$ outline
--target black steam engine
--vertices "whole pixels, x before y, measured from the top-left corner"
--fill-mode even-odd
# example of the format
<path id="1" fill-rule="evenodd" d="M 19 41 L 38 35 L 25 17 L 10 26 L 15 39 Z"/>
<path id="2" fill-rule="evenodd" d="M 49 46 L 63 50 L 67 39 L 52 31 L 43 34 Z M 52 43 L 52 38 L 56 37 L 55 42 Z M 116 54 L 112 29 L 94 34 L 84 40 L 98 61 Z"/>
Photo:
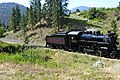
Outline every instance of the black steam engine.
<path id="1" fill-rule="evenodd" d="M 77 51 L 84 53 L 87 53 L 100 56 L 104 56 L 114 58 L 118 57 L 119 55 L 117 48 L 117 44 L 118 45 L 120 44 L 116 41 L 117 39 L 117 35 L 114 33 L 110 32 L 109 31 L 107 35 L 100 34 L 102 33 L 99 31 L 94 32 L 90 31 L 85 32 L 79 31 L 70 31 L 68 32 L 58 32 L 58 33 L 47 36 L 46 37 L 46 46 L 48 46 L 52 48 L 64 49 L 68 50 Z"/>

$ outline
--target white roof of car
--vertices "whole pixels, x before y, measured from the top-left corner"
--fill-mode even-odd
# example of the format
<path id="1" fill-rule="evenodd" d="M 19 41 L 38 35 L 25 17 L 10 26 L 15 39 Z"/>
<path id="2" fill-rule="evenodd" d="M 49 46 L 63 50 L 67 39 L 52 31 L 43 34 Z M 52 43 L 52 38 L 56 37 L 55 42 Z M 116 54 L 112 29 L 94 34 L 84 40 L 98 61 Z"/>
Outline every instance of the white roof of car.
<path id="1" fill-rule="evenodd" d="M 67 34 L 69 35 L 76 35 L 80 33 L 82 31 L 72 31 Z"/>

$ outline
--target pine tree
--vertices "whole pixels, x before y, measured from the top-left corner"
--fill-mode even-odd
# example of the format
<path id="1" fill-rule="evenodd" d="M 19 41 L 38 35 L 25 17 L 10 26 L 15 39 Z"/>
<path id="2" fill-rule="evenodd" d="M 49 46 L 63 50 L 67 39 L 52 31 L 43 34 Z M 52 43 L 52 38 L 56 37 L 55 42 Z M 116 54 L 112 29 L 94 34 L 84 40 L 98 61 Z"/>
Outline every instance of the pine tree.
<path id="1" fill-rule="evenodd" d="M 33 7 L 34 15 L 35 22 L 37 22 L 41 20 L 41 0 L 31 0 L 31 6 Z"/>
<path id="2" fill-rule="evenodd" d="M 10 19 L 10 23 L 11 29 L 9 30 L 14 30 L 14 32 L 15 32 L 20 29 L 20 23 L 21 17 L 21 13 L 18 5 L 17 4 L 15 9 L 13 6 L 12 13 Z"/>
<path id="3" fill-rule="evenodd" d="M 35 25 L 38 21 L 37 12 L 37 9 L 34 9 L 33 11 L 34 23 Z"/>
<path id="4" fill-rule="evenodd" d="M 58 0 L 58 14 L 59 12 L 58 17 L 58 25 L 59 23 L 58 28 L 58 32 L 59 30 L 62 26 L 63 16 L 64 18 L 63 14 L 64 15 L 62 3 L 62 0 Z"/>
<path id="5" fill-rule="evenodd" d="M 25 15 L 26 23 L 29 24 L 28 17 L 29 19 L 29 8 L 27 6 Z"/>
<path id="6" fill-rule="evenodd" d="M 27 23 L 26 24 L 26 19 L 24 13 L 21 19 L 20 25 L 24 35 L 25 37 Z"/>
<path id="7" fill-rule="evenodd" d="M 15 12 L 16 16 L 16 20 L 18 31 L 20 28 L 20 23 L 21 17 L 21 13 L 18 5 L 16 5 L 16 9 Z"/>
<path id="8" fill-rule="evenodd" d="M 34 20 L 34 13 L 33 8 L 34 7 L 30 6 L 29 13 L 29 17 L 28 18 L 29 22 L 29 26 L 32 26 L 33 27 L 35 23 Z"/>
<path id="9" fill-rule="evenodd" d="M 25 20 L 27 20 L 24 14 L 23 13 L 20 24 L 21 26 L 22 32 L 23 30 L 24 39 L 24 41 L 27 45 L 28 41 L 28 38 L 26 34 L 27 28 L 27 21 Z"/>
<path id="10" fill-rule="evenodd" d="M 58 6 L 58 0 L 52 0 L 52 26 L 55 30 L 56 33 L 58 29 L 59 32 L 59 19 Z"/>
<path id="11" fill-rule="evenodd" d="M 41 10 L 41 2 L 40 1 L 42 0 L 37 0 L 37 20 L 40 21 L 42 16 L 41 13 L 42 13 Z"/>
<path id="12" fill-rule="evenodd" d="M 42 15 L 43 19 L 47 20 L 47 24 L 50 28 L 51 24 L 52 18 L 52 0 L 45 0 L 45 3 L 43 4 L 42 11 Z"/>
<path id="13" fill-rule="evenodd" d="M 45 2 L 42 9 L 43 14 L 42 12 L 44 19 L 47 19 L 50 24 L 52 20 L 52 26 L 54 26 L 54 24 L 57 24 L 58 26 L 57 25 L 58 31 L 62 26 L 65 14 L 65 12 L 66 14 L 68 10 L 67 7 L 68 3 L 66 2 L 69 0 L 55 0 L 57 1 L 53 0 L 45 0 Z M 57 23 L 54 23 L 55 20 L 53 20 L 55 16 L 57 16 L 56 18 L 57 22 L 56 20 Z"/>
<path id="14" fill-rule="evenodd" d="M 11 29 L 9 30 L 14 30 L 14 33 L 17 29 L 17 24 L 16 17 L 17 19 L 15 9 L 13 6 L 12 13 L 10 19 L 10 27 Z"/>
<path id="15" fill-rule="evenodd" d="M 0 20 L 0 28 L 2 26 L 2 22 Z"/>
<path id="16" fill-rule="evenodd" d="M 6 25 L 6 28 L 8 32 L 10 29 L 10 27 L 9 29 L 10 25 Z"/>
<path id="17" fill-rule="evenodd" d="M 7 31 L 7 29 L 5 23 L 3 21 L 2 25 L 5 31 Z"/>
<path id="18" fill-rule="evenodd" d="M 0 38 L 4 36 L 3 35 L 5 31 L 5 27 L 4 22 L 3 24 L 0 20 Z"/>
<path id="19" fill-rule="evenodd" d="M 43 14 L 45 14 L 45 18 L 49 18 L 50 19 L 52 15 L 52 0 L 45 0 L 45 2 L 43 6 L 43 12 L 44 10 Z"/>
<path id="20" fill-rule="evenodd" d="M 67 11 L 67 3 L 68 5 L 67 1 L 69 0 L 52 0 L 52 26 L 55 27 L 56 26 L 58 30 L 59 32 L 59 30 L 62 26 L 62 23 L 64 22 L 62 22 L 64 19 L 65 14 L 64 16 L 65 11 Z"/>
<path id="21" fill-rule="evenodd" d="M 3 37 L 4 31 L 5 33 L 4 27 L 0 27 L 0 37 Z"/>
<path id="22" fill-rule="evenodd" d="M 47 12 L 46 3 L 44 3 L 42 9 L 42 15 L 43 19 L 46 19 L 47 17 Z"/>
<path id="23" fill-rule="evenodd" d="M 67 9 L 68 5 L 68 0 L 62 0 L 63 13 L 64 15 L 62 16 L 65 16 L 64 12 L 65 13 L 66 13 L 70 10 Z"/>

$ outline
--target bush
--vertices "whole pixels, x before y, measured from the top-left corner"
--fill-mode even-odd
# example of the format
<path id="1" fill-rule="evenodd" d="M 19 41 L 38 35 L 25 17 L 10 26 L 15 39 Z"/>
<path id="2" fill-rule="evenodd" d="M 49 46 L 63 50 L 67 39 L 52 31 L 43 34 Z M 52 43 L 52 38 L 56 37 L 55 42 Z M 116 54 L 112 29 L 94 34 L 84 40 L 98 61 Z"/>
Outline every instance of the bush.
<path id="1" fill-rule="evenodd" d="M 100 9 L 96 8 L 92 8 L 87 12 L 86 13 L 84 16 L 86 18 L 91 19 L 91 20 L 96 18 L 97 19 L 106 19 L 107 18 L 106 13 L 105 13 Z"/>
<path id="2" fill-rule="evenodd" d="M 5 31 L 3 27 L 0 27 L 0 37 L 3 37 L 3 35 Z"/>
<path id="3" fill-rule="evenodd" d="M 14 53 L 21 50 L 21 46 L 19 45 L 18 45 L 7 43 L 0 41 L 0 52 L 3 52 Z"/>

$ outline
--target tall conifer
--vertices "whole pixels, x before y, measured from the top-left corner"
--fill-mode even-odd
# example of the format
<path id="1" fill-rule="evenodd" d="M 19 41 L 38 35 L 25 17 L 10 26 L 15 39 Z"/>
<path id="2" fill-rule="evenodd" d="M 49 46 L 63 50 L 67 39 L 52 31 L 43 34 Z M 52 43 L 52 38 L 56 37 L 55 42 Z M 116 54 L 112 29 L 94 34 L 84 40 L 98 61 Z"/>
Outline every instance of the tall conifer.
<path id="1" fill-rule="evenodd" d="M 12 13 L 10 19 L 10 27 L 11 29 L 9 30 L 14 30 L 14 33 L 16 31 L 17 27 L 16 14 L 15 8 L 13 6 Z"/>
<path id="2" fill-rule="evenodd" d="M 20 23 L 21 17 L 21 13 L 18 5 L 16 5 L 16 10 L 15 11 L 16 17 L 16 21 L 17 25 L 16 25 L 19 30 L 20 28 Z"/>

